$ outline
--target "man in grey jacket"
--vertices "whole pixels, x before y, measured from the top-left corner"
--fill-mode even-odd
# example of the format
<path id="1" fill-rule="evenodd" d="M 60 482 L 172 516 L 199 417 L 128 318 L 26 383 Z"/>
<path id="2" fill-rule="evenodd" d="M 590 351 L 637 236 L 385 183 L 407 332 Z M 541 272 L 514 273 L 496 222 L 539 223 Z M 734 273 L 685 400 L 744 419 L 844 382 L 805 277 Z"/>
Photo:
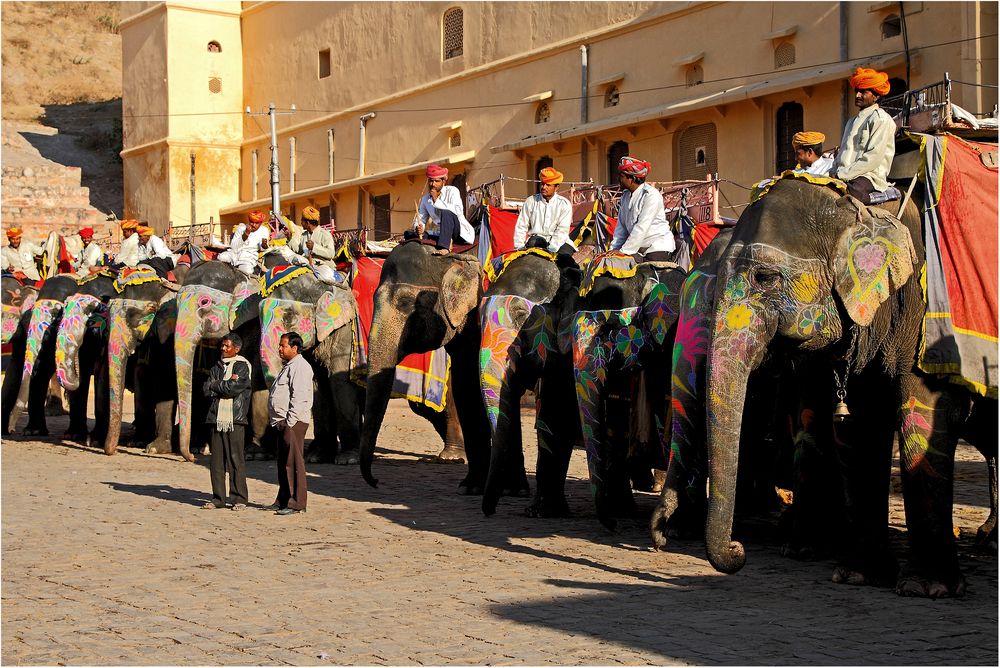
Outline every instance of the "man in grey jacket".
<path id="1" fill-rule="evenodd" d="M 248 501 L 248 492 L 245 472 L 244 451 L 244 429 L 247 422 L 251 391 L 251 367 L 249 361 L 239 354 L 243 340 L 235 333 L 229 333 L 223 338 L 220 348 L 223 357 L 210 371 L 209 379 L 204 383 L 203 393 L 212 400 L 206 422 L 212 426 L 210 467 L 213 499 L 203 505 L 204 509 L 220 509 L 226 507 L 226 470 L 229 469 L 232 503 L 232 511 L 244 510 Z"/>
<path id="2" fill-rule="evenodd" d="M 311 366 L 301 355 L 304 340 L 295 332 L 288 332 L 280 338 L 278 352 L 285 364 L 272 385 L 269 398 L 269 423 L 281 432 L 277 460 L 279 490 L 276 501 L 264 509 L 277 511 L 277 515 L 289 515 L 306 511 L 307 487 L 304 460 L 304 438 L 309 425 L 313 400 L 313 372 Z"/>

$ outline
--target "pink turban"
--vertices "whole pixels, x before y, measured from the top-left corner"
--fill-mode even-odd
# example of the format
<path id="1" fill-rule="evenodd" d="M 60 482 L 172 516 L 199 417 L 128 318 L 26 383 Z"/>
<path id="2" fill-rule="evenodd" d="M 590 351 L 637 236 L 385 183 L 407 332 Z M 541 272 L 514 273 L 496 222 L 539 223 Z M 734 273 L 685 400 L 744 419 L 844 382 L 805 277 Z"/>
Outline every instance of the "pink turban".
<path id="1" fill-rule="evenodd" d="M 428 179 L 436 179 L 447 178 L 449 172 L 448 169 L 441 166 L 432 164 L 426 168 L 426 175 Z"/>
<path id="2" fill-rule="evenodd" d="M 619 165 L 619 172 L 632 176 L 643 178 L 647 176 L 651 165 L 650 163 L 631 156 L 625 156 L 621 158 Z"/>

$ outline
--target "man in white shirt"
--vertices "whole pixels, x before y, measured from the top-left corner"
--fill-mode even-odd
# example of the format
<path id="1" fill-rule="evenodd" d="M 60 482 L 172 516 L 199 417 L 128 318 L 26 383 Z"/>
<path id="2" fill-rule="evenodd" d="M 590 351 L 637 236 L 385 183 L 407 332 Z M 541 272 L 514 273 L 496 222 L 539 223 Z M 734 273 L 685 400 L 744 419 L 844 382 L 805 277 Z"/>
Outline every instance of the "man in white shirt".
<path id="1" fill-rule="evenodd" d="M 219 254 L 216 259 L 231 264 L 249 277 L 253 275 L 258 262 L 261 243 L 268 239 L 270 235 L 270 229 L 264 224 L 265 214 L 261 211 L 253 211 L 248 216 L 248 223 L 239 225 L 234 231 L 229 249 Z"/>
<path id="2" fill-rule="evenodd" d="M 612 250 L 635 256 L 637 261 L 669 261 L 676 245 L 672 231 L 666 219 L 662 194 L 645 182 L 650 168 L 650 163 L 631 156 L 624 156 L 619 163 L 619 181 L 624 190 L 619 206 L 618 219 L 611 246 Z"/>
<path id="3" fill-rule="evenodd" d="M 564 175 L 550 166 L 539 171 L 540 192 L 526 199 L 517 219 L 513 235 L 514 248 L 539 247 L 565 255 L 572 255 L 576 250 L 569 237 L 572 218 L 572 206 L 570 201 L 556 192 L 558 184 L 563 183 Z"/>
<path id="4" fill-rule="evenodd" d="M 152 227 L 143 225 L 138 228 L 137 232 L 140 244 L 139 251 L 140 262 L 154 269 L 161 278 L 168 279 L 168 274 L 176 264 L 176 257 L 167 247 L 163 240 L 156 235 Z"/>
<path id="5" fill-rule="evenodd" d="M 78 275 L 87 276 L 90 272 L 91 268 L 100 266 L 103 262 L 104 254 L 100 246 L 93 242 L 94 228 L 86 227 L 79 230 L 79 235 L 83 244 L 83 248 L 74 264 L 74 270 Z"/>
<path id="6" fill-rule="evenodd" d="M 118 268 L 127 267 L 133 267 L 137 266 L 140 260 L 140 250 L 139 252 L 140 241 L 137 232 L 139 225 L 138 221 L 133 219 L 126 219 L 121 222 L 121 227 L 123 234 L 123 240 L 119 251 L 115 256 L 112 264 Z"/>
<path id="7" fill-rule="evenodd" d="M 824 133 L 803 131 L 795 134 L 792 140 L 792 145 L 798 165 L 794 171 L 801 171 L 816 176 L 829 177 L 833 164 L 832 157 L 823 154 L 823 144 L 825 137 Z"/>
<path id="8" fill-rule="evenodd" d="M 336 247 L 331 233 L 319 225 L 320 216 L 319 210 L 309 205 L 302 211 L 302 224 L 305 229 L 300 237 L 298 247 L 293 250 L 308 263 L 312 265 L 314 271 L 321 280 L 330 283 L 336 283 L 342 276 L 336 270 L 335 261 Z"/>
<path id="9" fill-rule="evenodd" d="M 465 244 L 473 243 L 475 233 L 473 227 L 464 216 L 464 206 L 460 192 L 456 187 L 445 184 L 448 174 L 448 169 L 437 165 L 429 165 L 426 170 L 428 181 L 428 193 L 422 197 L 418 209 L 418 221 L 414 224 L 411 234 L 403 235 L 410 238 L 421 235 L 425 238 L 437 240 L 435 254 L 442 255 L 449 253 L 454 242 Z"/>
<path id="10" fill-rule="evenodd" d="M 0 253 L 0 263 L 2 263 L 2 271 L 11 273 L 20 280 L 28 280 L 34 282 L 40 280 L 40 276 L 34 256 L 41 254 L 42 249 L 38 244 L 22 243 L 23 229 L 14 227 L 7 230 L 9 245 L 4 247 Z"/>
<path id="11" fill-rule="evenodd" d="M 887 73 L 867 68 L 858 68 L 849 80 L 855 91 L 855 104 L 860 110 L 858 115 L 847 122 L 834 166 L 835 176 L 846 183 L 849 193 L 866 204 L 871 204 L 871 195 L 875 192 L 883 192 L 890 187 L 887 178 L 894 155 L 896 126 L 891 116 L 879 107 L 878 100 L 890 91 L 890 86 Z"/>

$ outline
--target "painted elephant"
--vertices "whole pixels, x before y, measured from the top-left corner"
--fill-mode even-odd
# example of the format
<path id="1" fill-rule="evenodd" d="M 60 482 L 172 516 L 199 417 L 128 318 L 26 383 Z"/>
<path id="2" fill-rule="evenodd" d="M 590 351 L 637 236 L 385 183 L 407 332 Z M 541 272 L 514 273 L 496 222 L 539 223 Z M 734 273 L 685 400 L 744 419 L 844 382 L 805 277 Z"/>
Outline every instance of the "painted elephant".
<path id="1" fill-rule="evenodd" d="M 379 285 L 374 295 L 372 325 L 369 337 L 369 372 L 361 440 L 360 461 L 363 478 L 374 487 L 378 482 L 372 474 L 375 445 L 394 382 L 396 365 L 411 353 L 434 351 L 443 346 L 451 357 L 451 379 L 448 404 L 459 418 L 469 469 L 459 488 L 467 493 L 481 493 L 485 483 L 488 466 L 489 427 L 479 388 L 478 358 L 480 341 L 477 311 L 481 294 L 481 269 L 475 256 L 455 254 L 442 256 L 432 254 L 430 247 L 415 241 L 402 243 L 391 252 L 383 264 Z"/>
<path id="2" fill-rule="evenodd" d="M 119 293 L 109 304 L 109 338 L 107 357 L 112 414 L 107 438 L 104 443 L 105 454 L 114 455 L 120 443 L 124 392 L 127 386 L 133 390 L 135 403 L 135 441 L 145 444 L 146 453 L 170 453 L 172 449 L 173 416 L 176 397 L 176 384 L 173 357 L 174 346 L 173 337 L 177 314 L 177 303 L 175 293 L 167 289 L 155 274 L 144 272 L 129 275 L 118 282 Z"/>
<path id="3" fill-rule="evenodd" d="M 572 319 L 570 327 L 573 355 L 573 370 L 581 424 L 598 519 L 611 529 L 615 526 L 615 516 L 628 515 L 635 511 L 630 478 L 639 486 L 652 487 L 651 469 L 667 470 L 662 444 L 667 417 L 669 381 L 660 370 L 668 367 L 679 307 L 680 291 L 687 273 L 672 263 L 641 263 L 633 275 L 620 279 L 608 274 L 597 277 L 582 309 Z"/>
<path id="4" fill-rule="evenodd" d="M 27 435 L 48 435 L 44 410 L 49 383 L 56 371 L 55 357 L 58 328 L 66 300 L 75 294 L 88 295 L 104 302 L 113 295 L 112 278 L 107 275 L 97 275 L 91 279 L 79 283 L 74 276 L 62 274 L 46 280 L 39 292 L 27 325 L 22 369 L 11 368 L 8 372 L 10 383 L 5 379 L 5 387 L 2 429 L 7 430 L 14 427 L 23 409 L 28 409 L 28 423 L 23 432 Z M 75 393 L 71 398 L 71 413 L 75 402 L 83 402 L 83 417 L 86 413 L 87 394 Z"/>
<path id="5" fill-rule="evenodd" d="M 251 409 L 251 422 L 254 442 L 259 444 L 267 425 L 267 392 L 260 366 L 259 345 L 260 330 L 258 309 L 260 300 L 260 281 L 256 278 L 250 278 L 226 262 L 209 261 L 192 266 L 177 295 L 177 315 L 174 339 L 177 393 L 177 421 L 179 425 L 179 447 L 181 455 L 190 462 L 194 460 L 191 448 L 193 416 L 192 411 L 192 392 L 195 369 L 195 353 L 199 344 L 219 341 L 226 334 L 232 331 L 239 333 L 244 343 L 241 354 L 251 362 L 254 381 Z"/>
<path id="6" fill-rule="evenodd" d="M 926 305 L 919 279 L 924 251 L 918 208 L 911 203 L 898 220 L 883 209 L 868 207 L 832 188 L 785 177 L 744 211 L 719 266 L 712 311 L 706 375 L 706 412 L 709 476 L 706 540 L 708 560 L 719 571 L 733 573 L 745 564 L 744 545 L 731 539 L 740 431 L 748 378 L 771 350 L 825 360 L 834 380 L 829 404 L 842 397 L 850 404 L 850 418 L 830 428 L 843 470 L 847 533 L 833 580 L 856 584 L 896 584 L 897 593 L 936 597 L 963 594 L 966 585 L 958 564 L 952 521 L 953 459 L 960 434 L 981 449 L 988 460 L 996 458 L 996 425 L 972 434 L 968 428 L 981 407 L 964 388 L 925 375 L 915 367 Z M 888 546 L 888 494 L 893 435 L 897 430 L 909 546 L 908 567 L 901 574 Z M 900 203 L 890 203 L 886 207 L 895 214 Z"/>
<path id="7" fill-rule="evenodd" d="M 5 275 L 0 280 L 0 295 L 2 295 L 2 339 L 0 343 L 6 344 L 10 342 L 17 332 L 23 314 L 30 311 L 37 297 L 38 289 L 33 285 L 25 285 L 11 276 Z"/>
<path id="8" fill-rule="evenodd" d="M 332 460 L 357 462 L 360 439 L 361 409 L 364 402 L 364 390 L 350 380 L 354 334 L 352 325 L 357 311 L 354 295 L 349 287 L 336 286 L 320 281 L 308 268 L 303 273 L 274 288 L 259 304 L 262 371 L 269 386 L 281 369 L 282 361 L 277 351 L 280 335 L 293 330 L 301 335 L 304 343 L 303 353 L 312 365 L 318 389 L 313 408 L 314 439 L 309 454 L 319 461 Z M 338 437 L 340 441 L 340 454 L 337 447 Z"/>
<path id="9" fill-rule="evenodd" d="M 555 517 L 568 516 L 569 511 L 565 496 L 565 483 L 571 452 L 580 435 L 572 372 L 572 359 L 567 346 L 559 347 L 559 327 L 576 309 L 581 272 L 575 265 L 559 267 L 552 261 L 535 253 L 513 259 L 496 284 L 490 286 L 480 305 L 481 333 L 480 369 L 483 397 L 492 432 L 491 461 L 482 506 L 485 516 L 493 515 L 509 474 L 517 474 L 524 469 L 521 436 L 520 401 L 526 390 L 537 388 L 537 434 L 536 491 L 525 511 L 528 516 Z M 516 294 L 506 294 L 513 289 L 524 291 L 525 284 L 533 287 L 529 294 L 538 301 Z"/>

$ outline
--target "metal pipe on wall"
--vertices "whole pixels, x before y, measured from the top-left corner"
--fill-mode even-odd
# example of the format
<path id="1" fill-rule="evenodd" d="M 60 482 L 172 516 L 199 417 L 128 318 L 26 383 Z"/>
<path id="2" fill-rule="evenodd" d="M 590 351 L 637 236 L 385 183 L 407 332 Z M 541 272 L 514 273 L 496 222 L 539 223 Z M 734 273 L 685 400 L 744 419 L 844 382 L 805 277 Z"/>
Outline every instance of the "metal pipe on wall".
<path id="1" fill-rule="evenodd" d="M 848 2 L 841 0 L 839 4 L 839 54 L 841 62 L 847 62 L 849 53 L 848 32 Z M 851 97 L 848 82 L 845 78 L 841 83 L 841 129 L 846 125 L 849 114 L 849 105 Z"/>
<path id="2" fill-rule="evenodd" d="M 359 157 L 358 177 L 364 176 L 365 171 L 366 151 L 366 123 L 377 116 L 375 112 L 368 112 L 360 117 Z"/>
<path id="3" fill-rule="evenodd" d="M 588 80 L 589 82 L 588 45 L 580 45 L 581 61 L 581 123 L 585 125 L 588 121 L 589 113 Z M 581 139 L 580 160 L 580 168 L 581 180 L 588 179 L 588 155 L 586 138 Z"/>

